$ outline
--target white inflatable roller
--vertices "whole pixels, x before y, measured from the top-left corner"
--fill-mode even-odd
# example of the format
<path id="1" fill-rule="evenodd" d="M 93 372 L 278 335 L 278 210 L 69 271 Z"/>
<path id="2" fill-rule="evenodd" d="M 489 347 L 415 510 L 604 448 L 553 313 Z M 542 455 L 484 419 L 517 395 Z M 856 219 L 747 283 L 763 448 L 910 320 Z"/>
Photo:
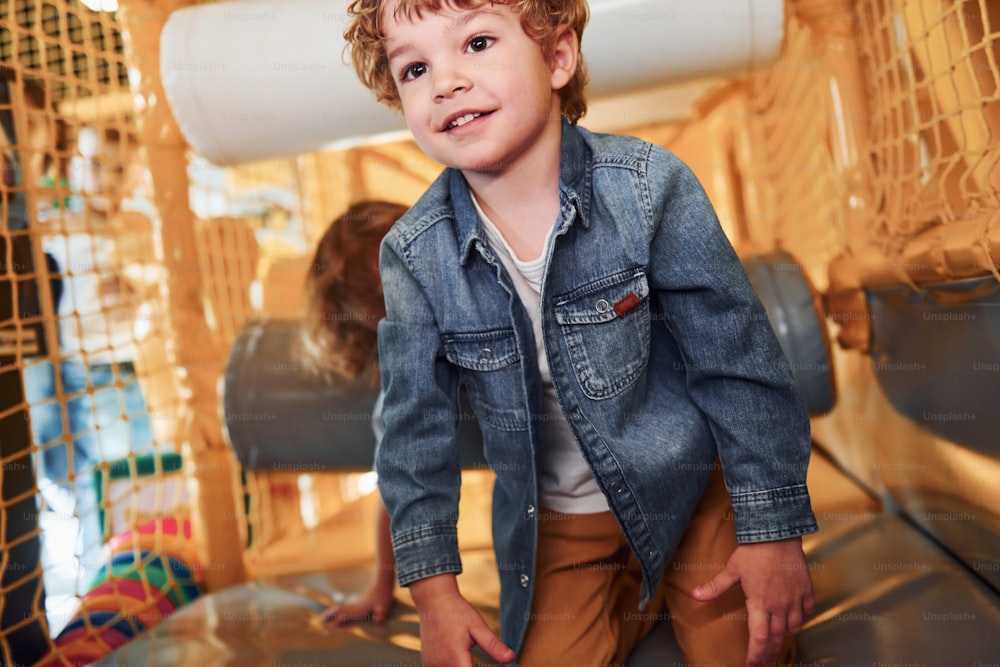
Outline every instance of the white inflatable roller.
<path id="1" fill-rule="evenodd" d="M 319 150 L 335 142 L 355 141 L 405 129 L 402 117 L 377 103 L 343 59 L 347 0 L 242 0 L 193 6 L 172 13 L 161 37 L 161 72 L 168 99 L 184 135 L 197 153 L 222 166 Z M 591 0 L 592 19 L 584 35 L 584 52 L 591 70 L 591 99 L 596 99 L 708 76 L 739 76 L 773 62 L 780 53 L 783 30 L 783 0 L 714 0 L 695 4 L 687 0 Z"/>
<path id="2" fill-rule="evenodd" d="M 590 71 L 590 97 L 594 99 L 707 77 L 741 76 L 772 63 L 779 57 L 783 37 L 784 15 L 783 0 L 710 0 L 699 2 L 688 0 L 590 0 L 591 20 L 584 33 L 583 49 Z"/>

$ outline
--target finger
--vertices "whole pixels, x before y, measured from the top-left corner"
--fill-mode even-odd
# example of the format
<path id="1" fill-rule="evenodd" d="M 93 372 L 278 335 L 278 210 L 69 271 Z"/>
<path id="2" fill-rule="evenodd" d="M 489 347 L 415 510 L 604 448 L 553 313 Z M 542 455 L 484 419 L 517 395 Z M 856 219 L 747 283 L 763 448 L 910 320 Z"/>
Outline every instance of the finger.
<path id="1" fill-rule="evenodd" d="M 813 593 L 810 589 L 810 592 L 803 598 L 802 603 L 803 618 L 810 616 L 814 612 L 815 606 L 815 598 Z"/>
<path id="2" fill-rule="evenodd" d="M 457 667 L 473 667 L 474 663 L 472 658 L 471 651 L 463 648 L 451 659 L 446 662 L 442 663 L 440 667 L 452 667 L 453 664 Z"/>
<path id="3" fill-rule="evenodd" d="M 503 663 L 510 662 L 514 657 L 514 651 L 504 644 L 489 628 L 481 618 L 477 622 L 470 624 L 469 631 L 475 643 L 481 647 L 493 660 Z"/>
<path id="4" fill-rule="evenodd" d="M 347 623 L 369 620 L 370 616 L 369 610 L 363 607 L 350 604 L 345 604 L 341 606 L 328 611 L 324 616 L 324 620 L 335 627 Z"/>
<path id="5" fill-rule="evenodd" d="M 446 655 L 433 656 L 425 654 L 422 649 L 421 658 L 421 664 L 425 667 L 473 667 L 473 662 L 471 652 L 467 649 L 461 648 L 457 652 L 450 656 Z"/>
<path id="6" fill-rule="evenodd" d="M 327 608 L 322 614 L 322 619 L 324 623 L 332 623 L 336 622 L 340 608 L 339 606 Z"/>
<path id="7" fill-rule="evenodd" d="M 692 591 L 692 596 L 699 601 L 710 601 L 716 599 L 735 585 L 740 581 L 739 576 L 727 567 L 721 571 L 708 582 L 696 587 Z"/>
<path id="8" fill-rule="evenodd" d="M 785 635 L 793 635 L 798 633 L 802 629 L 803 621 L 803 614 L 800 606 L 794 606 L 789 610 L 787 618 L 787 625 L 785 631 Z"/>
<path id="9" fill-rule="evenodd" d="M 759 667 L 763 657 L 769 634 L 769 620 L 767 612 L 758 604 L 748 601 L 747 607 L 749 639 L 746 663 L 746 667 Z"/>
<path id="10" fill-rule="evenodd" d="M 780 653 L 783 644 L 787 626 L 787 617 L 785 611 L 779 611 L 769 615 L 770 617 L 768 626 L 769 634 L 765 648 L 763 658 L 763 663 L 769 667 L 774 664 Z"/>
<path id="11" fill-rule="evenodd" d="M 373 621 L 377 624 L 383 624 L 387 618 L 389 613 L 389 607 L 382 605 L 376 605 L 374 609 Z"/>
<path id="12" fill-rule="evenodd" d="M 324 621 L 329 625 L 333 627 L 338 627 L 347 623 L 348 621 L 346 615 L 343 615 L 339 612 L 336 613 L 324 618 Z"/>

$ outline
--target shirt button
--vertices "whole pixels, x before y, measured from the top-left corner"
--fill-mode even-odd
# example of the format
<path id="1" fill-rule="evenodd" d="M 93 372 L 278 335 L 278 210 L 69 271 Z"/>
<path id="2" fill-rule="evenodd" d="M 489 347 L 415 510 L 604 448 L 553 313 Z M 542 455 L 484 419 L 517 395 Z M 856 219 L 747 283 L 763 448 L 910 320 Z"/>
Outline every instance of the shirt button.
<path id="1" fill-rule="evenodd" d="M 621 492 L 625 489 L 620 481 L 613 481 L 610 486 L 611 491 L 616 494 L 623 493 Z"/>
<path id="2" fill-rule="evenodd" d="M 533 517 L 535 513 L 535 509 L 533 505 L 529 505 L 527 509 L 527 514 L 529 517 Z"/>
<path id="3" fill-rule="evenodd" d="M 488 361 L 492 360 L 493 356 L 493 351 L 489 348 L 483 348 L 480 352 L 479 357 L 480 361 Z"/>
<path id="4" fill-rule="evenodd" d="M 528 575 L 524 574 L 520 575 L 520 582 L 521 586 L 526 588 L 527 587 L 529 583 L 529 579 Z"/>
<path id="5" fill-rule="evenodd" d="M 610 308 L 610 304 L 607 300 L 602 298 L 595 303 L 595 308 L 598 313 L 606 313 Z"/>

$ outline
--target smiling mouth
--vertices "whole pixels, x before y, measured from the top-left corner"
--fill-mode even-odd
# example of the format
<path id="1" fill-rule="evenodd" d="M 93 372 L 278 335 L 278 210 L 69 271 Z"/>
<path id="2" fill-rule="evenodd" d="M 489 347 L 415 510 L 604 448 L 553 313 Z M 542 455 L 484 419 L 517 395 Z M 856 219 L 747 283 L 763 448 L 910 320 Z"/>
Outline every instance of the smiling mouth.
<path id="1" fill-rule="evenodd" d="M 494 112 L 490 111 L 491 112 L 478 112 L 468 113 L 453 119 L 449 122 L 445 128 L 445 132 L 464 125 L 478 118 L 492 114 Z"/>

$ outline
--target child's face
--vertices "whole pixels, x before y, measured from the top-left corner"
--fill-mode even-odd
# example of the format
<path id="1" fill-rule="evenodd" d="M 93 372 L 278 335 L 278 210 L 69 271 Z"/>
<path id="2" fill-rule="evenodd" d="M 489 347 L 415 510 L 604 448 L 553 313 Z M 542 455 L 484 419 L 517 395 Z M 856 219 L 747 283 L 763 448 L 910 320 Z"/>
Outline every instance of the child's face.
<path id="1" fill-rule="evenodd" d="M 422 16 L 392 18 L 394 2 L 385 7 L 383 43 L 408 126 L 421 148 L 432 158 L 448 166 L 466 171 L 501 172 L 517 165 L 544 132 L 558 131 L 560 105 L 557 91 L 571 78 L 559 65 L 546 62 L 541 49 L 522 29 L 518 14 L 507 5 L 487 5 L 467 11 L 445 7 L 438 13 L 425 12 Z"/>

